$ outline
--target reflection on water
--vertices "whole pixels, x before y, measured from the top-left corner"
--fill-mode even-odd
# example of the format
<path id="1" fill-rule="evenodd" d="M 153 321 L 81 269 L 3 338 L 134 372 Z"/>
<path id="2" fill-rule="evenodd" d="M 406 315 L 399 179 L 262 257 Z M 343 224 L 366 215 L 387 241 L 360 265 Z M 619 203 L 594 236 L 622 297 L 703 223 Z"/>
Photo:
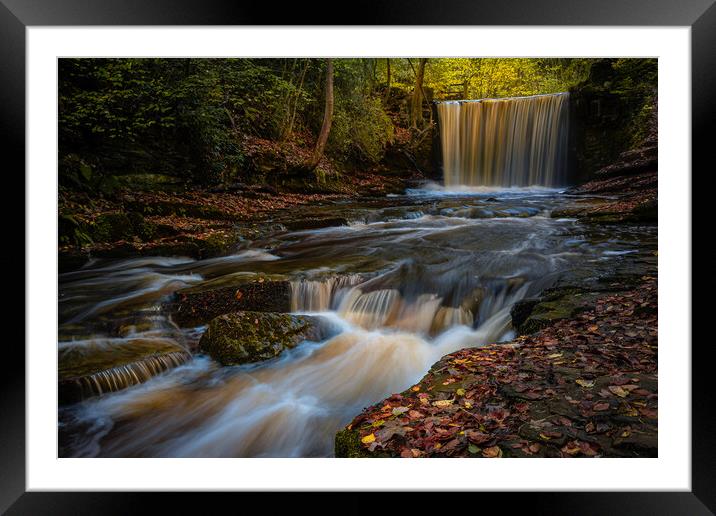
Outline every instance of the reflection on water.
<path id="1" fill-rule="evenodd" d="M 655 245 L 656 228 L 641 227 L 585 228 L 572 219 L 549 219 L 549 211 L 563 204 L 565 199 L 555 192 L 513 190 L 502 195 L 494 192 L 466 195 L 421 195 L 390 199 L 390 204 L 333 206 L 353 222 L 347 226 L 295 232 L 275 232 L 234 255 L 210 260 L 151 258 L 99 263 L 60 277 L 60 353 L 101 347 L 103 359 L 126 348 L 137 349 L 133 342 L 192 351 L 203 328 L 179 329 L 162 307 L 162 300 L 179 288 L 261 273 L 290 279 L 292 311 L 321 315 L 339 328 L 338 334 L 325 342 L 303 344 L 264 364 L 223 368 L 201 354 L 140 384 L 63 408 L 60 413 L 62 454 L 73 456 L 331 456 L 334 433 L 364 407 L 416 383 L 439 357 L 456 350 L 511 338 L 509 310 L 515 301 L 535 294 L 554 283 L 561 275 L 577 270 L 596 275 L 613 269 L 624 260 L 635 260 Z"/>

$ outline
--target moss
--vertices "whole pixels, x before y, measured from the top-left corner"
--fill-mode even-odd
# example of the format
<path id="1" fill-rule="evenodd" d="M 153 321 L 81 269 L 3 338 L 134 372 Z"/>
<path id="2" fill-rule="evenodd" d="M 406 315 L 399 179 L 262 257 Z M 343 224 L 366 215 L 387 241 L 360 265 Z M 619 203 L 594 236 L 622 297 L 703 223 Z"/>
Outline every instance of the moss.
<path id="1" fill-rule="evenodd" d="M 548 292 L 537 302 L 532 305 L 529 315 L 521 314 L 522 322 L 513 320 L 516 330 L 521 334 L 529 334 L 534 333 L 561 320 L 570 319 L 579 313 L 590 308 L 597 294 L 583 292 L 578 289 L 567 288 Z M 525 311 L 530 307 L 525 306 Z"/>
<path id="2" fill-rule="evenodd" d="M 281 313 L 251 312 L 237 312 L 217 317 L 210 322 L 199 343 L 199 348 L 224 365 L 238 365 L 266 360 L 276 357 L 286 349 L 292 348 L 304 340 L 319 340 L 323 337 L 321 327 L 313 317 Z"/>
<path id="3" fill-rule="evenodd" d="M 364 449 L 360 440 L 360 435 L 357 430 L 345 428 L 335 434 L 334 449 L 335 457 L 340 458 L 357 458 L 374 457 L 375 455 L 370 453 L 365 449 Z"/>
<path id="4" fill-rule="evenodd" d="M 133 229 L 132 224 L 127 214 L 116 212 L 100 214 L 91 225 L 91 237 L 96 242 L 113 242 L 119 240 L 129 240 L 133 235 Z"/>
<path id="5" fill-rule="evenodd" d="M 157 228 L 155 224 L 147 221 L 141 213 L 137 212 L 130 212 L 126 215 L 131 223 L 134 234 L 144 241 L 151 241 L 157 233 Z"/>
<path id="6" fill-rule="evenodd" d="M 203 257 L 213 257 L 222 255 L 227 253 L 237 246 L 239 239 L 237 232 L 227 232 L 219 231 L 198 242 L 201 248 Z"/>

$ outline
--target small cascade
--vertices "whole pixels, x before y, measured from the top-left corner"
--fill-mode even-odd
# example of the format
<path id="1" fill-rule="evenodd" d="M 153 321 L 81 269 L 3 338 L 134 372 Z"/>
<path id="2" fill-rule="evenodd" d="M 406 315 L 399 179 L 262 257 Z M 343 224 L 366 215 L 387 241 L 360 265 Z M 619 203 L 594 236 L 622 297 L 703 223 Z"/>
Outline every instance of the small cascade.
<path id="1" fill-rule="evenodd" d="M 438 103 L 438 111 L 443 162 L 445 187 L 464 186 L 540 186 L 553 187 L 566 185 L 567 173 L 568 117 L 569 93 L 552 94 L 510 98 L 450 101 Z"/>
<path id="2" fill-rule="evenodd" d="M 62 381 L 59 388 L 61 402 L 75 401 L 110 392 L 114 392 L 142 383 L 163 372 L 183 364 L 192 357 L 188 352 L 177 351 L 164 354 L 149 356 L 137 361 L 97 372 L 92 374 Z"/>
<path id="3" fill-rule="evenodd" d="M 365 279 L 362 275 L 356 274 L 351 274 L 347 275 L 333 276 L 319 280 L 306 280 L 292 281 L 290 285 L 291 289 L 291 310 L 295 312 L 316 312 L 325 311 L 337 308 L 343 297 L 350 288 L 363 282 Z"/>

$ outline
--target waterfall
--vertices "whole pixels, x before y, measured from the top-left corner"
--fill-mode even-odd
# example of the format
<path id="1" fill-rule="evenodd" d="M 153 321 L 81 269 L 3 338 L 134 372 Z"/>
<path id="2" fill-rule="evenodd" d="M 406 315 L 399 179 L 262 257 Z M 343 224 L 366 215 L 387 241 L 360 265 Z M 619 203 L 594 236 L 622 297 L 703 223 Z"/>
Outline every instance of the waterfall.
<path id="1" fill-rule="evenodd" d="M 569 93 L 552 94 L 510 98 L 450 101 L 438 102 L 438 111 L 445 186 L 561 186 L 566 184 Z"/>
<path id="2" fill-rule="evenodd" d="M 59 387 L 59 395 L 61 400 L 72 402 L 93 396 L 121 390 L 133 385 L 145 382 L 151 378 L 163 372 L 178 366 L 190 360 L 191 356 L 188 352 L 172 352 L 165 354 L 146 357 L 137 361 L 73 379 L 61 381 Z"/>

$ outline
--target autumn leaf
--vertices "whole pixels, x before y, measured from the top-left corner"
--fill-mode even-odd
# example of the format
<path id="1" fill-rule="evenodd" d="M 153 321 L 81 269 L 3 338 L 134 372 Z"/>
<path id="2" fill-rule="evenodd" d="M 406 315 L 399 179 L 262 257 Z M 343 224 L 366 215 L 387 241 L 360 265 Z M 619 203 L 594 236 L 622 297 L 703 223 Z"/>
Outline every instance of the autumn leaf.
<path id="1" fill-rule="evenodd" d="M 393 408 L 392 413 L 395 416 L 399 416 L 409 410 L 407 407 L 400 406 L 398 407 Z"/>
<path id="2" fill-rule="evenodd" d="M 464 396 L 466 391 L 464 389 L 460 388 L 459 387 L 456 391 L 456 394 L 460 396 Z"/>
<path id="3" fill-rule="evenodd" d="M 594 387 L 595 383 L 596 382 L 582 379 L 578 379 L 574 381 L 579 385 L 585 388 L 590 388 Z"/>
<path id="4" fill-rule="evenodd" d="M 608 387 L 609 391 L 616 395 L 620 397 L 625 397 L 629 394 L 628 391 L 619 386 L 613 385 Z"/>
<path id="5" fill-rule="evenodd" d="M 568 454 L 569 455 L 574 455 L 580 452 L 581 448 L 575 441 L 571 441 L 561 448 L 561 451 Z"/>
<path id="6" fill-rule="evenodd" d="M 502 451 L 499 446 L 495 446 L 484 449 L 482 453 L 484 457 L 489 458 L 503 457 L 502 456 Z"/>
<path id="7" fill-rule="evenodd" d="M 433 406 L 440 407 L 445 407 L 449 406 L 453 404 L 454 400 L 437 400 L 432 403 Z"/>
<path id="8" fill-rule="evenodd" d="M 372 433 L 367 435 L 361 439 L 361 442 L 365 444 L 369 444 L 375 441 L 376 439 L 374 434 Z"/>
<path id="9" fill-rule="evenodd" d="M 593 410 L 598 411 L 602 411 L 606 410 L 610 407 L 609 403 L 604 402 L 600 402 L 595 404 L 594 403 Z"/>

